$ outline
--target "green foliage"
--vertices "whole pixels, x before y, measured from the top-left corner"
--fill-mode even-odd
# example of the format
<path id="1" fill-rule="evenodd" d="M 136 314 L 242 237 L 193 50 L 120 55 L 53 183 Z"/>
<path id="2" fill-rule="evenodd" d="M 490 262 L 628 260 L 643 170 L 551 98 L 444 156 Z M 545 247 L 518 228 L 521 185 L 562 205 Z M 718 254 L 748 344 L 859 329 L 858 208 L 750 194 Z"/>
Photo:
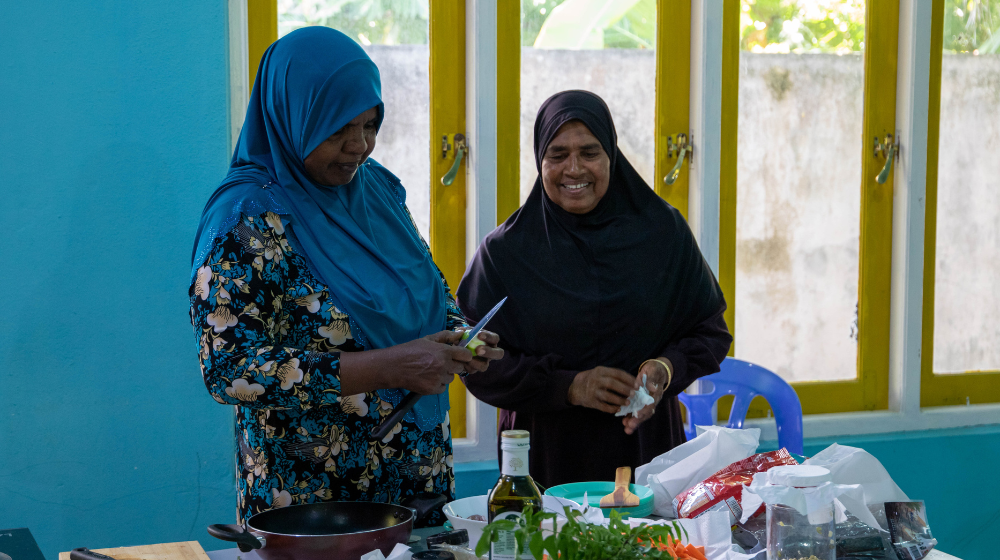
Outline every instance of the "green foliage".
<path id="1" fill-rule="evenodd" d="M 758 52 L 858 52 L 864 49 L 865 0 L 741 0 L 741 50 Z M 311 25 L 322 25 L 339 29 L 363 44 L 429 44 L 429 0 L 279 0 L 279 28 L 282 35 L 296 28 Z M 587 48 L 655 48 L 656 0 L 521 0 L 521 45 L 534 46 L 541 29 L 555 8 L 565 3 L 576 12 L 600 10 L 606 5 L 613 13 L 611 18 L 601 21 L 597 29 L 576 28 L 576 34 L 586 33 L 594 36 L 583 42 L 579 36 L 561 36 L 556 41 L 566 44 L 585 43 Z M 944 51 L 954 53 L 1000 53 L 1000 0 L 945 0 L 944 29 Z M 623 15 L 613 11 L 614 6 L 630 5 Z"/>
<path id="2" fill-rule="evenodd" d="M 496 542 L 501 531 L 514 531 L 519 553 L 527 547 L 536 560 L 541 560 L 546 552 L 551 560 L 593 560 L 611 558 L 626 560 L 653 558 L 675 558 L 672 554 L 653 546 L 653 542 L 666 542 L 668 536 L 679 540 L 682 530 L 677 524 L 649 525 L 644 523 L 632 529 L 616 511 L 612 511 L 609 526 L 585 522 L 581 512 L 565 508 L 565 522 L 557 532 L 541 529 L 543 521 L 556 519 L 558 514 L 543 512 L 535 513 L 527 506 L 519 520 L 497 520 L 486 526 L 475 550 L 479 557 L 489 551 L 491 542 Z"/>
<path id="3" fill-rule="evenodd" d="M 565 48 L 569 49 L 590 48 L 655 48 L 656 18 L 656 0 L 521 0 L 521 45 L 545 48 Z M 543 27 L 547 27 L 549 31 L 543 43 L 539 43 L 539 34 Z M 587 21 L 585 25 L 576 20 Z"/>
<path id="4" fill-rule="evenodd" d="M 862 51 L 864 44 L 865 9 L 863 0 L 741 0 L 741 50 L 756 52 L 771 52 L 798 53 L 813 52 L 842 53 Z"/>
<path id="5" fill-rule="evenodd" d="M 943 33 L 943 48 L 945 52 L 955 53 L 1000 54 L 1000 0 L 945 0 L 944 28 Z"/>
<path id="6" fill-rule="evenodd" d="M 279 30 L 281 35 L 298 28 L 313 25 L 320 25 L 338 29 L 362 44 L 398 45 L 403 44 L 429 44 L 429 0 L 279 0 Z"/>
<path id="7" fill-rule="evenodd" d="M 610 25 L 603 30 L 605 48 L 655 48 L 656 24 L 656 0 L 641 0 L 620 19 Z"/>

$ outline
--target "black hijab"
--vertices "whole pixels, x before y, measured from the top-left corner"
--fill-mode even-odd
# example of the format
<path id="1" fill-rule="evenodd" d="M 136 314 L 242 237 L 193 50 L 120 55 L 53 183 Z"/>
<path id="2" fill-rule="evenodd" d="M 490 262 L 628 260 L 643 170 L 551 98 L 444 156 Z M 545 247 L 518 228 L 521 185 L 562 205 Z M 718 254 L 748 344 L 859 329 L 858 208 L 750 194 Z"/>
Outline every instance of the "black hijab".
<path id="1" fill-rule="evenodd" d="M 658 356 L 674 338 L 719 312 L 725 303 L 720 289 L 681 214 L 654 193 L 617 148 L 617 134 L 608 108 L 602 99 L 591 92 L 573 90 L 551 96 L 539 109 L 534 128 L 534 154 L 539 175 L 525 204 L 484 240 L 457 291 L 460 306 L 469 319 L 478 321 L 501 297 L 510 298 L 488 327 L 501 335 L 501 346 L 528 356 L 557 355 L 560 369 L 581 370 L 602 366 L 619 368 L 634 374 L 644 360 Z M 573 120 L 581 121 L 600 142 L 610 159 L 610 188 L 591 212 L 577 215 L 565 211 L 546 196 L 541 180 L 542 156 L 562 125 Z"/>

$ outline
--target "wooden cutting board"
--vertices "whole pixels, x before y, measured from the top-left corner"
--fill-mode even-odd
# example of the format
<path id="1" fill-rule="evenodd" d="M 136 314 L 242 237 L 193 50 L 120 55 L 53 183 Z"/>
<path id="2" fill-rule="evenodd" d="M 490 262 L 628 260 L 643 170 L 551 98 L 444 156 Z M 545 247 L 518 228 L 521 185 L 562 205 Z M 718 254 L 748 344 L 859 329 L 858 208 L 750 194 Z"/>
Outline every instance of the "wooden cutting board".
<path id="1" fill-rule="evenodd" d="M 198 541 L 183 542 L 167 543 L 140 546 L 98 549 L 92 549 L 96 552 L 110 556 L 118 560 L 210 560 Z M 70 551 L 59 553 L 59 560 L 70 560 Z"/>

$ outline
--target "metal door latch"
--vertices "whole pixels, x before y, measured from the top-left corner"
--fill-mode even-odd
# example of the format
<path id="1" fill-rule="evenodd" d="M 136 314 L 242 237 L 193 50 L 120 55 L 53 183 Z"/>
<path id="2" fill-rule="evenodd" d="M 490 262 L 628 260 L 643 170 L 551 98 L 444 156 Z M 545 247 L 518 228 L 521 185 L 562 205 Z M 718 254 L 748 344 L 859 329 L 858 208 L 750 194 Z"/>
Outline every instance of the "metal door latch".
<path id="1" fill-rule="evenodd" d="M 465 156 L 468 156 L 468 145 L 465 136 L 460 133 L 456 133 L 450 138 L 454 141 L 455 159 L 453 164 L 449 170 L 441 179 L 441 183 L 446 186 L 452 185 L 458 173 L 459 168 Z M 447 158 L 448 152 L 452 150 L 452 145 L 449 141 L 449 135 L 442 135 L 442 159 Z"/>

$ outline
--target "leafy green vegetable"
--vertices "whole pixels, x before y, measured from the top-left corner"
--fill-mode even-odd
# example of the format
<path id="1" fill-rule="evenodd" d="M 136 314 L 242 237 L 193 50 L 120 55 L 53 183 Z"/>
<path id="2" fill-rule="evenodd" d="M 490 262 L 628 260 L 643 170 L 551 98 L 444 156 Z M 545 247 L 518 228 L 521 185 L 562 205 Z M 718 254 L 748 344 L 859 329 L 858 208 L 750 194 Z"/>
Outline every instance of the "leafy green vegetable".
<path id="1" fill-rule="evenodd" d="M 489 550 L 492 542 L 497 542 L 502 531 L 514 531 L 519 555 L 526 546 L 536 560 L 541 560 L 546 552 L 551 560 L 593 560 L 611 558 L 624 560 L 654 558 L 670 559 L 675 557 L 671 553 L 653 545 L 667 542 L 667 537 L 679 539 L 684 529 L 674 523 L 661 525 L 648 525 L 644 523 L 632 529 L 616 511 L 612 510 L 609 525 L 593 524 L 584 520 L 581 512 L 565 508 L 565 521 L 556 532 L 542 528 L 543 521 L 555 520 L 558 514 L 545 512 L 534 513 L 528 506 L 518 520 L 497 520 L 486 526 L 475 550 L 476 554 L 481 556 Z"/>

